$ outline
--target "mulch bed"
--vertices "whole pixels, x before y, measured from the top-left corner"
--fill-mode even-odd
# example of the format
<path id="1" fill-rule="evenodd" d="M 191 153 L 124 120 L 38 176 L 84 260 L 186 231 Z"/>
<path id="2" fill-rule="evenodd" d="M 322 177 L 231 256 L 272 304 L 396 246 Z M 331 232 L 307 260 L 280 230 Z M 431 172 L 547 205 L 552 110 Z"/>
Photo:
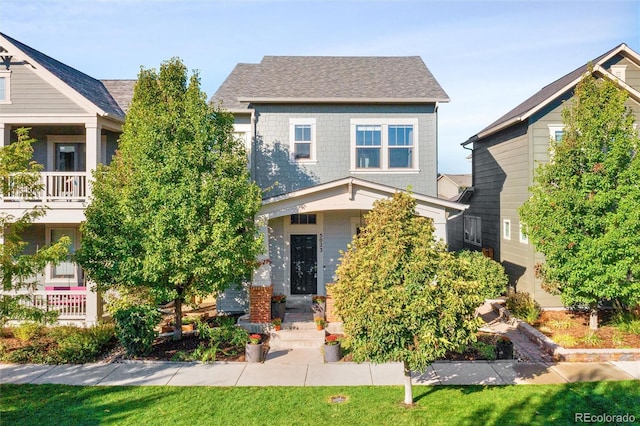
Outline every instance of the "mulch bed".
<path id="1" fill-rule="evenodd" d="M 538 319 L 533 325 L 538 330 L 562 346 L 568 348 L 597 348 L 601 349 L 608 348 L 612 349 L 619 348 L 640 348 L 640 335 L 631 333 L 624 333 L 609 324 L 613 311 L 602 311 L 599 313 L 600 327 L 594 332 L 600 341 L 599 343 L 593 342 L 589 343 L 582 341 L 587 335 L 593 331 L 589 329 L 589 313 L 580 311 L 543 311 Z M 572 345 L 565 344 L 568 339 L 573 339 L 576 343 Z"/>

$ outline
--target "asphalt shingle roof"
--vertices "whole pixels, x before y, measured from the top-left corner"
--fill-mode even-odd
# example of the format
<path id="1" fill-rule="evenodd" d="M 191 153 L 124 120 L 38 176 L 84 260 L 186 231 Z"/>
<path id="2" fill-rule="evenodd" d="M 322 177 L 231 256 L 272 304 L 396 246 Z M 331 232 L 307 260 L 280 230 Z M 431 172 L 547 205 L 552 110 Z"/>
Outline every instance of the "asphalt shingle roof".
<path id="1" fill-rule="evenodd" d="M 210 100 L 215 103 L 222 101 L 224 107 L 233 110 L 247 108 L 249 101 L 257 103 L 278 100 L 285 102 L 377 102 L 448 102 L 449 98 L 419 56 L 402 57 L 342 57 L 320 56 L 265 56 L 259 64 L 238 64 Z"/>
<path id="2" fill-rule="evenodd" d="M 138 80 L 124 80 L 101 80 L 102 83 L 123 111 L 127 113 L 132 99 L 135 85 Z"/>
<path id="3" fill-rule="evenodd" d="M 42 66 L 77 92 L 106 113 L 124 120 L 125 114 L 123 110 L 105 87 L 102 82 L 79 71 L 48 56 L 0 32 L 0 34 L 11 43 L 36 62 Z"/>
<path id="4" fill-rule="evenodd" d="M 523 116 L 543 102 L 547 100 L 563 88 L 575 81 L 588 70 L 589 63 L 587 63 L 569 73 L 555 81 L 544 87 L 532 96 L 483 129 L 477 134 L 482 134 L 495 128 L 498 129 L 502 125 L 512 120 Z M 598 64 L 603 58 L 607 57 L 613 52 L 619 49 L 623 45 L 621 44 L 589 62 L 593 64 Z M 478 138 L 477 135 L 468 140 L 466 143 Z"/>

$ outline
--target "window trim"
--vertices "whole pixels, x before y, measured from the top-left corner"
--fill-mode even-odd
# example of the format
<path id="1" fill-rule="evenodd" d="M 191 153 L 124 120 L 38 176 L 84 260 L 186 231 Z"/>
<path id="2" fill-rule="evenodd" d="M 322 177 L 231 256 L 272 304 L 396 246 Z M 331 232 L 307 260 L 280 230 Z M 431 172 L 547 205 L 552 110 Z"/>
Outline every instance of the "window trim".
<path id="1" fill-rule="evenodd" d="M 3 99 L 0 99 L 0 104 L 12 104 L 11 95 L 11 78 L 12 70 L 0 70 L 0 78 L 4 79 L 4 92 L 5 94 Z"/>
<path id="2" fill-rule="evenodd" d="M 71 253 L 65 261 L 72 263 L 73 272 L 73 276 L 57 277 L 54 273 L 56 266 L 50 263 L 48 263 L 45 269 L 45 282 L 52 283 L 69 283 L 70 286 L 75 286 L 83 279 L 83 275 L 79 265 L 71 260 L 71 255 L 80 247 L 81 241 L 80 231 L 72 226 L 58 226 L 55 225 L 51 226 L 45 226 L 45 243 L 48 245 L 57 242 L 52 240 L 52 235 L 54 231 L 61 231 L 66 232 L 71 239 L 71 245 L 70 249 Z"/>
<path id="3" fill-rule="evenodd" d="M 524 244 L 528 244 L 528 236 L 526 236 L 523 232 L 523 228 L 522 223 L 519 223 L 519 242 Z"/>
<path id="4" fill-rule="evenodd" d="M 466 243 L 474 246 L 481 247 L 482 245 L 481 221 L 481 217 L 477 216 L 469 216 L 465 215 L 463 225 L 463 241 Z M 472 221 L 475 225 L 475 236 L 477 237 L 474 241 L 467 237 L 467 220 L 470 226 Z M 469 231 L 469 236 L 473 235 Z"/>
<path id="5" fill-rule="evenodd" d="M 297 163 L 316 164 L 317 162 L 316 145 L 317 147 L 316 138 L 316 118 L 289 118 L 289 159 L 290 163 Z M 297 125 L 309 125 L 311 128 L 310 155 L 310 159 L 295 159 L 295 130 Z"/>
<path id="6" fill-rule="evenodd" d="M 378 118 L 352 118 L 350 121 L 350 174 L 374 174 L 378 173 L 387 174 L 408 174 L 420 172 L 419 163 L 419 133 L 418 118 L 411 118 L 405 117 L 401 118 L 383 117 Z M 381 152 L 380 161 L 381 167 L 377 168 L 358 168 L 356 163 L 357 159 L 356 150 L 356 127 L 361 125 L 377 125 L 381 126 Z M 412 167 L 406 168 L 389 168 L 389 151 L 391 148 L 389 145 L 388 136 L 389 126 L 395 125 L 411 125 L 413 129 L 412 161 L 413 163 Z"/>
<path id="7" fill-rule="evenodd" d="M 503 230 L 502 235 L 503 233 L 503 239 L 507 240 L 511 240 L 511 223 L 510 219 L 504 219 L 503 222 Z"/>

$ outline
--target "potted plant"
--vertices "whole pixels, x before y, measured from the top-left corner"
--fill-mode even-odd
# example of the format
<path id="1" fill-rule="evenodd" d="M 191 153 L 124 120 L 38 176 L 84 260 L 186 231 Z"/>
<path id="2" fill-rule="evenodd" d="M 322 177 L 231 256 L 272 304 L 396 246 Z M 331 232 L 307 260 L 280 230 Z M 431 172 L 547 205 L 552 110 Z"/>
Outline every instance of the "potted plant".
<path id="1" fill-rule="evenodd" d="M 275 331 L 280 331 L 281 329 L 282 319 L 279 317 L 273 318 L 271 322 L 273 326 Z"/>
<path id="2" fill-rule="evenodd" d="M 496 344 L 496 359 L 513 359 L 513 342 L 509 338 L 505 336 L 501 336 L 498 340 Z"/>
<path id="3" fill-rule="evenodd" d="M 262 361 L 262 356 L 263 350 L 261 342 L 263 337 L 259 334 L 251 334 L 249 337 L 249 342 L 245 346 L 245 358 L 246 362 L 256 363 Z"/>
<path id="4" fill-rule="evenodd" d="M 324 358 L 325 362 L 336 362 L 340 360 L 340 352 L 341 348 L 339 338 L 338 340 L 338 335 L 330 334 L 325 337 L 324 352 Z"/>
<path id="5" fill-rule="evenodd" d="M 286 309 L 286 295 L 280 294 L 271 296 L 271 317 L 274 318 L 278 317 L 284 320 Z"/>
<path id="6" fill-rule="evenodd" d="M 325 318 L 326 296 L 318 295 L 312 295 L 312 311 L 315 318 Z"/>
<path id="7" fill-rule="evenodd" d="M 324 318 L 320 318 L 318 317 L 313 320 L 315 321 L 317 328 L 317 330 L 324 330 L 325 324 L 325 322 Z"/>

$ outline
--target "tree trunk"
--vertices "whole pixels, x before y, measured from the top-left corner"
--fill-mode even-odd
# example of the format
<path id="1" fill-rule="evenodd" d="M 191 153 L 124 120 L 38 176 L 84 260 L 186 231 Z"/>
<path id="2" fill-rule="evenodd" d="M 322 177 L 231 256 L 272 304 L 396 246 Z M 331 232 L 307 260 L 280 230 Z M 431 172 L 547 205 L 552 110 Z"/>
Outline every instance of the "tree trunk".
<path id="1" fill-rule="evenodd" d="M 404 363 L 404 381 L 405 391 L 404 404 L 409 405 L 413 405 L 412 386 L 411 371 L 406 361 Z"/>
<path id="2" fill-rule="evenodd" d="M 175 313 L 175 322 L 174 333 L 173 340 L 182 340 L 182 296 L 180 290 L 178 296 L 174 301 Z"/>
<path id="3" fill-rule="evenodd" d="M 597 304 L 595 305 L 591 305 L 590 309 L 589 328 L 592 330 L 597 330 L 598 328 L 598 313 Z"/>

